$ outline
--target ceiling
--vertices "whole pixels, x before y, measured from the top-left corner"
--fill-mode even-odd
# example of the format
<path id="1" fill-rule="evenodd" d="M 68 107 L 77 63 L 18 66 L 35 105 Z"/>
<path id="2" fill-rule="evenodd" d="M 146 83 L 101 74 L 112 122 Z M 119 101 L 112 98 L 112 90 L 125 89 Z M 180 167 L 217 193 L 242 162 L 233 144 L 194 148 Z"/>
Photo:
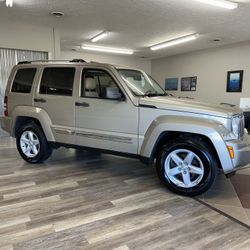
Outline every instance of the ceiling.
<path id="1" fill-rule="evenodd" d="M 191 51 L 214 47 L 250 40 L 250 0 L 238 0 L 239 8 L 235 10 L 227 10 L 214 7 L 190 0 L 69 0 L 14 0 L 14 6 L 11 8 L 6 8 L 4 2 L 0 0 L 0 16 L 30 24 L 54 27 L 60 30 L 62 48 L 67 49 L 84 44 L 91 44 L 90 39 L 97 34 L 104 30 L 110 32 L 109 36 L 94 44 L 100 46 L 105 46 L 132 49 L 136 51 L 135 55 L 140 57 L 155 58 L 183 53 Z M 149 46 L 182 36 L 188 35 L 199 32 L 200 36 L 197 40 L 187 43 L 157 51 L 150 51 Z M 65 13 L 65 16 L 59 18 L 49 15 L 53 11 L 60 11 Z M 219 42 L 212 42 L 218 38 L 222 40 Z"/>

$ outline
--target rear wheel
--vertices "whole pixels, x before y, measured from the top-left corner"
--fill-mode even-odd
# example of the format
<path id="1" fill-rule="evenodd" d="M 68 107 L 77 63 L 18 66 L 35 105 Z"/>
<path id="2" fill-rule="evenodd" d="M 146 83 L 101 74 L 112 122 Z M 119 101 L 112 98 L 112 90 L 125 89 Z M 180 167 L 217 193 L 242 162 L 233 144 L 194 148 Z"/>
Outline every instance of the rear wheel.
<path id="1" fill-rule="evenodd" d="M 52 150 L 46 139 L 46 138 L 41 128 L 37 124 L 33 123 L 23 125 L 19 130 L 18 129 L 16 142 L 19 153 L 24 160 L 30 163 L 40 163 L 48 159 L 52 152 Z"/>
<path id="2" fill-rule="evenodd" d="M 162 148 L 158 155 L 156 163 L 157 172 L 162 182 L 172 191 L 178 194 L 188 196 L 195 196 L 203 193 L 211 187 L 215 180 L 217 173 L 217 165 L 212 153 L 206 144 L 199 139 L 195 138 L 178 138 L 173 140 L 162 147 Z"/>

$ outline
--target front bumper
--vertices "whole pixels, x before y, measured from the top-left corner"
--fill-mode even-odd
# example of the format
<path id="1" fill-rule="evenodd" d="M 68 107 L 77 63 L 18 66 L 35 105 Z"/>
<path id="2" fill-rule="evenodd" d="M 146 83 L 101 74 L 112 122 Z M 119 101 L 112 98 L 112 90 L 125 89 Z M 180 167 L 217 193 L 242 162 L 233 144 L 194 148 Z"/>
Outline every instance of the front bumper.
<path id="1" fill-rule="evenodd" d="M 227 146 L 229 146 L 233 147 L 234 153 L 234 157 L 232 160 L 234 171 L 238 169 L 238 168 L 246 165 L 250 163 L 250 136 L 246 133 L 245 133 L 242 140 L 237 140 L 231 141 L 226 143 Z"/>
<path id="2" fill-rule="evenodd" d="M 11 127 L 12 129 L 12 118 L 8 117 L 0 117 L 0 124 L 3 130 L 4 130 L 10 134 L 11 134 L 12 130 Z"/>

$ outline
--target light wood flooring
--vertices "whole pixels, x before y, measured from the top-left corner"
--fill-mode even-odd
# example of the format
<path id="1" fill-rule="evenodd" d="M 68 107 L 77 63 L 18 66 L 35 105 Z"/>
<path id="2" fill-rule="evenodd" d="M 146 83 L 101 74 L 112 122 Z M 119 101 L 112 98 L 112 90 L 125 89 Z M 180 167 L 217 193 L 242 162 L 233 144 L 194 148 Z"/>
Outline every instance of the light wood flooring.
<path id="1" fill-rule="evenodd" d="M 0 249 L 91 249 L 114 249 L 118 250 L 141 249 L 250 249 L 250 233 L 248 229 L 191 198 L 184 198 L 170 193 L 159 181 L 153 168 L 148 167 L 135 160 L 68 149 L 60 149 L 54 152 L 52 158 L 44 164 L 38 165 L 31 165 L 26 163 L 19 157 L 15 145 L 15 141 L 7 136 L 1 135 L 0 140 Z"/>

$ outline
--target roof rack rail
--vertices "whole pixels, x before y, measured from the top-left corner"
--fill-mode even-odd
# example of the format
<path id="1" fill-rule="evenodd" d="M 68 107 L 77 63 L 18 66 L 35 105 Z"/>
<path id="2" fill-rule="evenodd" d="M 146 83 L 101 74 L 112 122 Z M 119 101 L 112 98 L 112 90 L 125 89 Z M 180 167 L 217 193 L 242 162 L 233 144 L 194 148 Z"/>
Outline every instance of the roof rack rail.
<path id="1" fill-rule="evenodd" d="M 85 63 L 86 61 L 82 59 L 73 59 L 70 61 L 68 62 L 77 63 Z"/>
<path id="2" fill-rule="evenodd" d="M 33 62 L 63 62 L 78 63 L 85 63 L 86 61 L 82 59 L 74 59 L 70 60 L 38 60 L 26 61 L 22 61 L 18 62 L 18 65 L 23 64 L 29 64 Z"/>
<path id="3" fill-rule="evenodd" d="M 28 64 L 32 62 L 30 61 L 21 61 L 17 63 L 19 64 L 18 65 L 24 64 Z"/>

